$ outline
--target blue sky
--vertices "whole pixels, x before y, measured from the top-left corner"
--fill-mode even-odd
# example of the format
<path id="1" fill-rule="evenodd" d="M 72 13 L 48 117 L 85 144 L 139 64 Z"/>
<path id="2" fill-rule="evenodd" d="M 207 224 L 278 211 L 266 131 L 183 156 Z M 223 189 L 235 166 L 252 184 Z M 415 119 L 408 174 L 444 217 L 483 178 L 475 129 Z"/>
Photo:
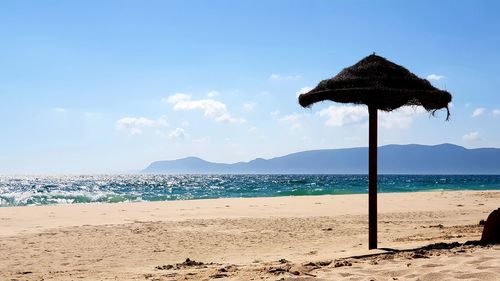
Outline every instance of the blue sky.
<path id="1" fill-rule="evenodd" d="M 257 157 L 268 158 L 302 150 L 367 146 L 366 108 L 330 103 L 317 104 L 310 109 L 302 109 L 297 103 L 297 92 L 311 87 L 374 52 L 406 67 L 420 77 L 429 78 L 435 86 L 446 89 L 453 94 L 452 119 L 446 123 L 444 111 L 433 118 L 421 110 L 405 109 L 379 116 L 379 144 L 424 144 L 453 143 L 469 147 L 500 147 L 500 53 L 500 6 L 497 1 L 179 1 L 5 1 L 0 2 L 0 156 L 0 174 L 45 173 L 100 173 L 133 171 L 143 168 L 151 161 L 196 156 L 212 161 L 225 162 L 247 161 Z"/>

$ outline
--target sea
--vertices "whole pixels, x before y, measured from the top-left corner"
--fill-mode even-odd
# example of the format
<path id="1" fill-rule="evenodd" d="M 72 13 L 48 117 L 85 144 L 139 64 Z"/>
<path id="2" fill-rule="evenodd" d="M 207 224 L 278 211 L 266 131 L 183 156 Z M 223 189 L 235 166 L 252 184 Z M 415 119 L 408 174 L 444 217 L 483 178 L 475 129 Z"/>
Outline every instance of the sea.
<path id="1" fill-rule="evenodd" d="M 135 175 L 74 175 L 52 176 L 0 176 L 0 207 L 35 205 L 96 203 L 112 203 L 146 201 L 161 201 L 218 198 L 268 197 L 337 194 L 367 194 L 368 179 L 366 175 L 149 175 L 137 174 Z M 380 193 L 395 192 L 447 191 L 458 190 L 500 190 L 500 175 L 378 175 L 378 189 Z"/>

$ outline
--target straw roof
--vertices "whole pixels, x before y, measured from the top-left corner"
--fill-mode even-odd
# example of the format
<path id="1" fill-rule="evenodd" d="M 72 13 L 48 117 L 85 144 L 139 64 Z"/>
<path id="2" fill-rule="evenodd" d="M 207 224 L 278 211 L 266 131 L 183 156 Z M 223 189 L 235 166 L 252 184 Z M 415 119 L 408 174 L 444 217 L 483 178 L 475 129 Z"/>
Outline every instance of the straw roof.
<path id="1" fill-rule="evenodd" d="M 333 78 L 321 81 L 315 88 L 310 91 L 299 96 L 299 104 L 304 107 L 308 107 L 317 102 L 328 100 L 344 103 L 364 104 L 385 111 L 391 111 L 404 105 L 415 106 L 422 106 L 433 114 L 439 109 L 446 108 L 447 112 L 447 121 L 450 115 L 448 105 L 452 98 L 451 94 L 446 91 L 440 90 L 432 86 L 429 81 L 419 78 L 405 68 L 377 55 L 373 54 L 366 57 L 354 65 L 344 69 L 337 75 Z"/>

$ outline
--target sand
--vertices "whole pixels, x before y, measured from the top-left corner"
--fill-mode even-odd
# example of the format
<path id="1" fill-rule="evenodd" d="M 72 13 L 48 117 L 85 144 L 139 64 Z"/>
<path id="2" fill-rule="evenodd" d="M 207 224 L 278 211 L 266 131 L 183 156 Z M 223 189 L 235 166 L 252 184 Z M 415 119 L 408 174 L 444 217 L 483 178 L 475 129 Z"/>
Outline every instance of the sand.
<path id="1" fill-rule="evenodd" d="M 250 198 L 105 204 L 86 204 L 0 208 L 0 280 L 294 280 L 500 280 L 500 245 L 484 246 L 462 244 L 480 238 L 482 229 L 478 222 L 500 206 L 500 191 L 457 191 L 447 192 L 392 193 L 379 195 L 379 247 L 384 249 L 367 251 L 367 195 L 308 196 L 296 197 Z"/>

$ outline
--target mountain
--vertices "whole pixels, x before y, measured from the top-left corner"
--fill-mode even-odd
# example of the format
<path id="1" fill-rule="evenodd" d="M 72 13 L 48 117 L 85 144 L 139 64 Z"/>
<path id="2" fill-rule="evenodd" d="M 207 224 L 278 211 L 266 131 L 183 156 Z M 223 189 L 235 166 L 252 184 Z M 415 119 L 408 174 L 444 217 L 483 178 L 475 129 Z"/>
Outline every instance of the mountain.
<path id="1" fill-rule="evenodd" d="M 368 164 L 368 150 L 365 146 L 358 148 L 314 150 L 295 153 L 280 157 L 272 158 L 267 160 L 260 158 L 247 162 L 240 162 L 232 164 L 217 163 L 209 162 L 199 158 L 191 157 L 175 160 L 158 161 L 151 163 L 142 173 L 191 174 L 321 174 L 367 174 Z M 463 147 L 451 144 L 432 145 L 434 146 L 410 144 L 411 145 L 386 145 L 378 148 L 378 174 L 500 174 L 500 148 L 489 148 L 467 149 Z"/>

